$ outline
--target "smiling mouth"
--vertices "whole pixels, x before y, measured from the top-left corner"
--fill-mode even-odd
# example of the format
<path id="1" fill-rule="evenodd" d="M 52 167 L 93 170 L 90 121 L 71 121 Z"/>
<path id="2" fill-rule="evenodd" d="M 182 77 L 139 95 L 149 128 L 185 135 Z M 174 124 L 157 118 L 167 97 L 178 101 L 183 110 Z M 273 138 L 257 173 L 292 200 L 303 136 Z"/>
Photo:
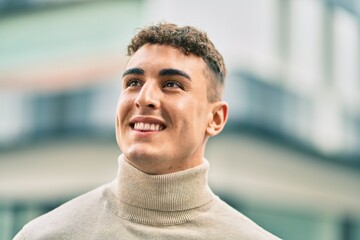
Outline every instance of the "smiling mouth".
<path id="1" fill-rule="evenodd" d="M 147 132 L 152 131 L 161 131 L 165 129 L 165 126 L 160 124 L 150 123 L 146 123 L 140 122 L 138 123 L 134 123 L 130 124 L 131 128 L 137 131 Z"/>

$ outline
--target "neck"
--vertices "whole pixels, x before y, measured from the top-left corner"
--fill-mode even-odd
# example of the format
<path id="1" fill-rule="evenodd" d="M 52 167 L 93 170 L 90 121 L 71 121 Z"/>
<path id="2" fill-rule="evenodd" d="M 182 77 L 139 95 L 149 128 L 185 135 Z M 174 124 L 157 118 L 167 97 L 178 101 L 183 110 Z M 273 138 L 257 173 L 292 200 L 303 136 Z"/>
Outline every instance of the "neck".
<path id="1" fill-rule="evenodd" d="M 207 184 L 207 179 L 208 163 L 205 159 L 199 166 L 182 171 L 168 174 L 158 175 L 150 175 L 138 170 L 131 165 L 124 159 L 123 154 L 119 158 L 119 169 L 117 178 L 112 186 L 112 190 L 117 200 L 113 208 L 118 209 L 122 216 L 136 222 L 140 222 L 150 224 L 168 224 L 183 220 L 197 214 L 204 209 L 208 207 L 213 198 L 213 194 Z"/>
<path id="2" fill-rule="evenodd" d="M 140 171 L 147 174 L 152 175 L 160 175 L 178 172 L 193 168 L 198 166 L 202 164 L 203 163 L 203 159 L 202 157 L 198 157 L 194 159 L 189 160 L 185 160 L 173 161 L 161 159 L 153 159 L 149 160 L 149 158 L 144 159 L 130 160 L 130 158 L 129 158 L 124 157 L 125 161 Z"/>

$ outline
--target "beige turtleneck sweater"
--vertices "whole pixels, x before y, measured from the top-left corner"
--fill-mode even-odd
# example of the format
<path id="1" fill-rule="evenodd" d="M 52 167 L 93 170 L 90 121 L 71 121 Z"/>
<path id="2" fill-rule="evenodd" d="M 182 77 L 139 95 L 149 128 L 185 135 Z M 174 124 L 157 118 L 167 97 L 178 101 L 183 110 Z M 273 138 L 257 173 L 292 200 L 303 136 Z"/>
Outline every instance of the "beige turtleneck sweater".
<path id="1" fill-rule="evenodd" d="M 15 236 L 14 240 L 39 240 L 62 239 L 83 240 L 100 239 L 106 240 L 113 239 L 122 239 L 126 240 L 139 239 L 196 239 L 267 240 L 278 239 L 232 208 L 212 193 L 207 183 L 208 162 L 204 159 L 203 164 L 194 168 L 174 173 L 162 175 L 149 175 L 142 172 L 127 163 L 122 155 L 119 158 L 119 168 L 117 178 L 112 182 L 95 189 L 68 202 L 48 213 L 35 219 L 29 223 Z"/>

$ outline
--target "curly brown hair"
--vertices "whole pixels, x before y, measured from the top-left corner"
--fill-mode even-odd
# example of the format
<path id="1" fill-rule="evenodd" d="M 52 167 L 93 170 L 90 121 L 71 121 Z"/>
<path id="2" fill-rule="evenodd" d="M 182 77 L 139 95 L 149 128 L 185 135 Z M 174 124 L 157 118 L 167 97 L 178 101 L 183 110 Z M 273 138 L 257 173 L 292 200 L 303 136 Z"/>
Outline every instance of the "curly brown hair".
<path id="1" fill-rule="evenodd" d="M 207 65 L 210 71 L 206 70 L 205 72 L 205 76 L 211 79 L 208 90 L 208 101 L 213 102 L 222 99 L 222 93 L 226 74 L 226 70 L 223 58 L 219 52 L 216 49 L 214 45 L 209 39 L 206 33 L 191 26 L 180 27 L 171 23 L 159 23 L 159 24 L 146 27 L 140 30 L 132 39 L 127 49 L 129 57 L 131 56 L 140 48 L 147 43 L 152 44 L 159 44 L 170 45 L 179 49 L 187 55 L 190 54 L 194 54 L 202 58 Z"/>

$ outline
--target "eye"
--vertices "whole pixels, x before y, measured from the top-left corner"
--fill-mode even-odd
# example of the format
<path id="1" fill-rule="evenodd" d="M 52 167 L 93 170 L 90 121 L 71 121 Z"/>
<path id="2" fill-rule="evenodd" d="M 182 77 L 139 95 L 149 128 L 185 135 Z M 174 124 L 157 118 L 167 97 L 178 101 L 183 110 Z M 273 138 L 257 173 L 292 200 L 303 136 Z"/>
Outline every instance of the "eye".
<path id="1" fill-rule="evenodd" d="M 183 87 L 179 82 L 171 80 L 172 81 L 168 81 L 163 84 L 163 87 L 166 88 L 178 88 L 183 89 Z"/>
<path id="2" fill-rule="evenodd" d="M 125 86 L 126 88 L 131 87 L 136 87 L 141 86 L 141 81 L 140 81 L 137 79 L 131 79 L 127 81 L 126 80 Z"/>

